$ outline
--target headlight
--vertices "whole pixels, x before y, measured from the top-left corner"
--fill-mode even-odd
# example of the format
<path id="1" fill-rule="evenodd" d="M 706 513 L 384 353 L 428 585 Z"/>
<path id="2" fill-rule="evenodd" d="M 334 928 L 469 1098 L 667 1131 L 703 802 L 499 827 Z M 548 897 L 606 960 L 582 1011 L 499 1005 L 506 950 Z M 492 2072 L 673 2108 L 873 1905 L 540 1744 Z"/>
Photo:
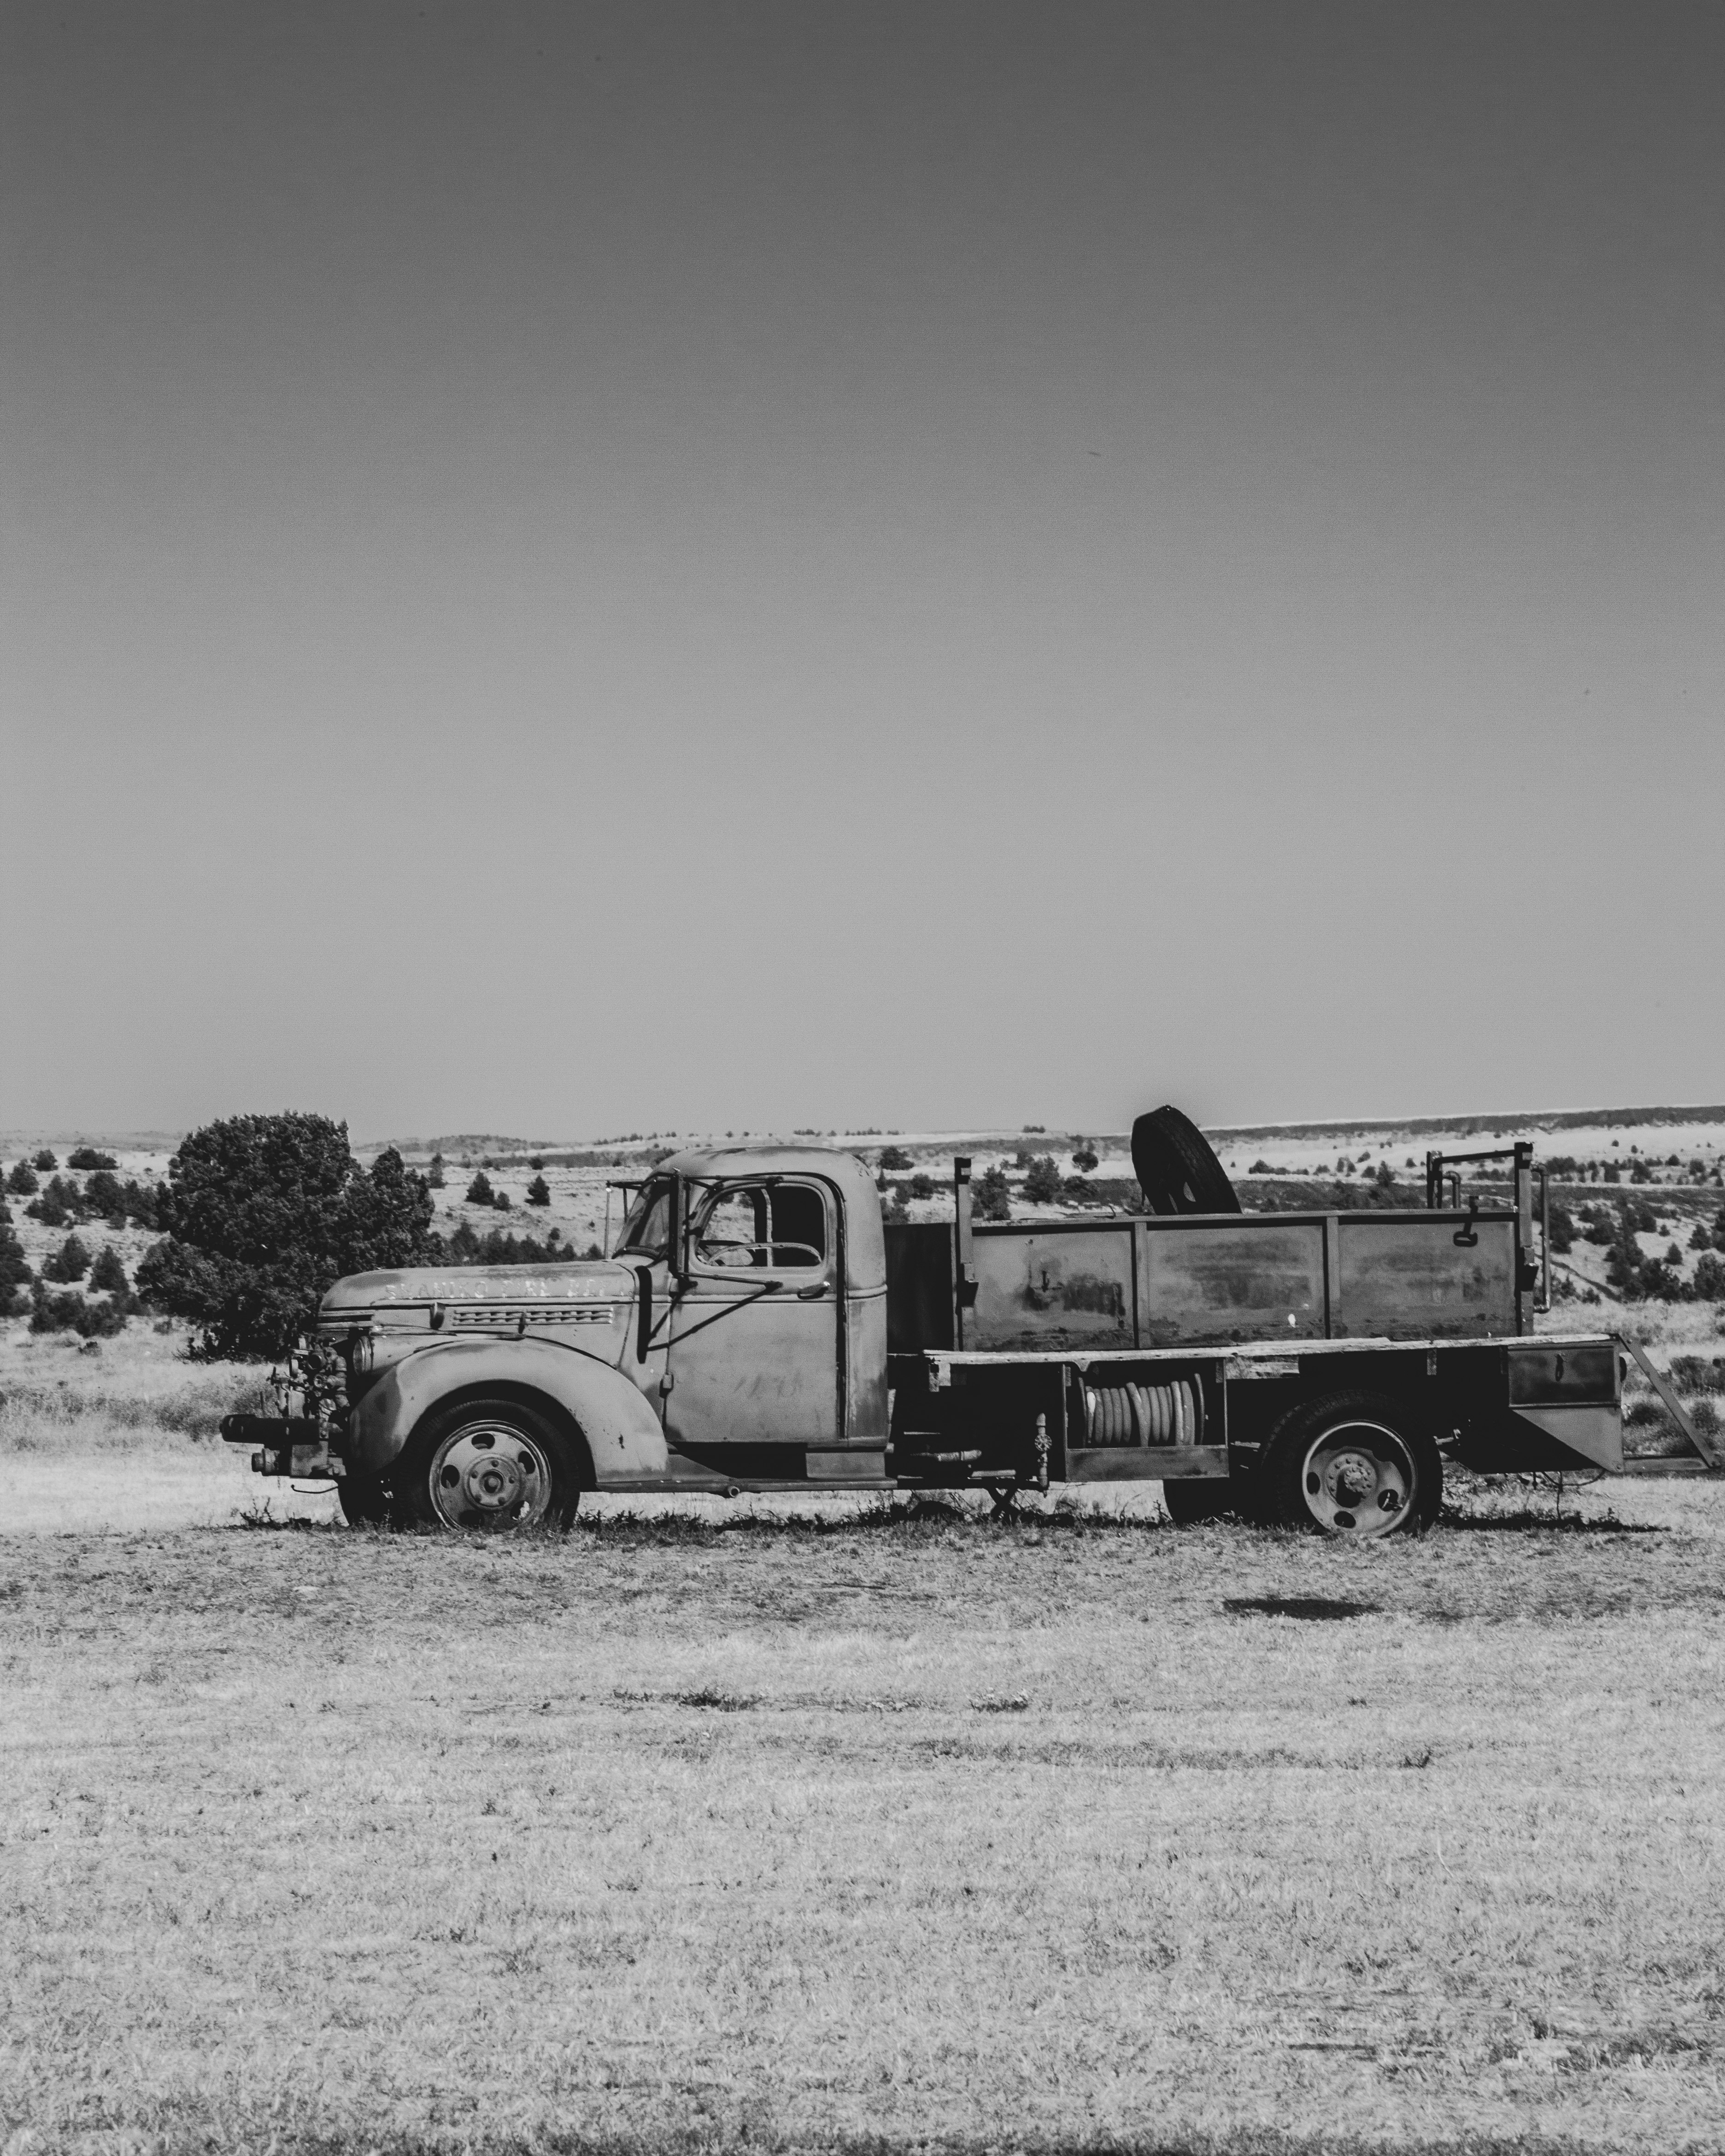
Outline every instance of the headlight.
<path id="1" fill-rule="evenodd" d="M 349 1337 L 347 1345 L 347 1366 L 350 1375 L 357 1377 L 370 1374 L 373 1368 L 375 1354 L 375 1336 L 369 1332 L 357 1332 Z"/>

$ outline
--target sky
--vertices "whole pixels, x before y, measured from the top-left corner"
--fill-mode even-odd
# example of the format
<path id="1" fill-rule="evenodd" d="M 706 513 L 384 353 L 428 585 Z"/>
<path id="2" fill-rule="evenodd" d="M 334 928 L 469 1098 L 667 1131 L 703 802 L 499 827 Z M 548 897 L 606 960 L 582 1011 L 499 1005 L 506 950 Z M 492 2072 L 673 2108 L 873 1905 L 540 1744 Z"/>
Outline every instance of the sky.
<path id="1" fill-rule="evenodd" d="M 1207 1122 L 1725 1100 L 1725 12 L 1712 5 L 655 5 L 110 4 L 0 12 L 0 1128 L 177 1129 L 245 1111 L 320 1109 L 365 1137 L 476 1130 L 567 1138 L 639 1129 L 1050 1126 L 1115 1129 L 1165 1099 Z"/>

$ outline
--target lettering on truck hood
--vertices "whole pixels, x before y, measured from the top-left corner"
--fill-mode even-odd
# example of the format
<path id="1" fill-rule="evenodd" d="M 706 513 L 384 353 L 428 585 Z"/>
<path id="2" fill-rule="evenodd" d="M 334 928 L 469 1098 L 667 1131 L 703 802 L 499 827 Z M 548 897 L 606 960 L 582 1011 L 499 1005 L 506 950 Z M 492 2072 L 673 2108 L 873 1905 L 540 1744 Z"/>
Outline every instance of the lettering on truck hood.
<path id="1" fill-rule="evenodd" d="M 607 1261 L 588 1260 L 552 1266 L 440 1267 L 375 1271 L 341 1279 L 326 1292 L 320 1309 L 320 1328 L 334 1329 L 375 1318 L 423 1323 L 434 1308 L 452 1331 L 470 1324 L 512 1323 L 525 1312 L 534 1326 L 561 1322 L 608 1322 L 617 1306 L 632 1302 L 636 1291 L 635 1276 L 629 1269 Z"/>

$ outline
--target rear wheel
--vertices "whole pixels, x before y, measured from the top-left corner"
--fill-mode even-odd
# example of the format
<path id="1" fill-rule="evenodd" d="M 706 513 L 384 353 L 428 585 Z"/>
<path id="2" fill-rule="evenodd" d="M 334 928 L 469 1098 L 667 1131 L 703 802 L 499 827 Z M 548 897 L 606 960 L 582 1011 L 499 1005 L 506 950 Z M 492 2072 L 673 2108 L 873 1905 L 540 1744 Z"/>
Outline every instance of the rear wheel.
<path id="1" fill-rule="evenodd" d="M 1275 1524 L 1316 1529 L 1353 1539 L 1377 1538 L 1394 1532 L 1421 1533 L 1437 1518 L 1441 1500 L 1442 1465 L 1433 1438 L 1408 1408 L 1380 1394 L 1338 1394 L 1291 1409 L 1273 1430 L 1259 1477 L 1268 1517 Z"/>
<path id="2" fill-rule="evenodd" d="M 579 1481 L 568 1445 L 548 1418 L 515 1400 L 479 1399 L 461 1402 L 433 1414 L 412 1441 L 394 1477 L 395 1509 L 404 1522 L 484 1534 L 516 1533 L 547 1523 L 567 1527 L 573 1520 L 579 1496 Z"/>

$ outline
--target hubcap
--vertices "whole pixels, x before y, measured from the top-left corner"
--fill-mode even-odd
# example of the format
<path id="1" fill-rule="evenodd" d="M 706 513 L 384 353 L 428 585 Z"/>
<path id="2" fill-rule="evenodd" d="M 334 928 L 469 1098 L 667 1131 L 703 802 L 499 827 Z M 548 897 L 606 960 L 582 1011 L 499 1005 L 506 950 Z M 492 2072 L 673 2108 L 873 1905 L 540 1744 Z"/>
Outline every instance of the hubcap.
<path id="1" fill-rule="evenodd" d="M 429 1491 L 439 1518 L 451 1527 L 485 1532 L 516 1531 L 537 1523 L 547 1513 L 552 1492 L 550 1460 L 532 1437 L 506 1423 L 484 1420 L 461 1426 L 441 1442 L 429 1466 Z"/>
<path id="2" fill-rule="evenodd" d="M 1405 1522 L 1418 1479 L 1410 1450 L 1399 1433 L 1382 1424 L 1349 1422 L 1322 1433 L 1309 1447 L 1302 1466 L 1301 1491 L 1310 1516 L 1323 1529 L 1359 1538 L 1383 1536 Z"/>

